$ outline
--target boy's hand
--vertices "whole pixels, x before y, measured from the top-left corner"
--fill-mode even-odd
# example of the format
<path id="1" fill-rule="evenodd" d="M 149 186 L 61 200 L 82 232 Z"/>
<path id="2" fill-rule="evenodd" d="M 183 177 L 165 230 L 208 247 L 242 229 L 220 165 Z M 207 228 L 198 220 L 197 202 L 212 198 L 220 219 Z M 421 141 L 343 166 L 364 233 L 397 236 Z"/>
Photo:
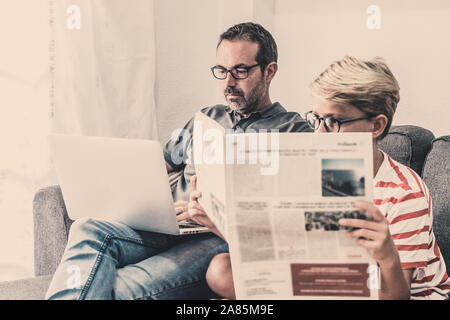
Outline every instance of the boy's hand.
<path id="1" fill-rule="evenodd" d="M 349 232 L 347 236 L 354 238 L 358 238 L 358 243 L 369 251 L 369 254 L 379 263 L 391 263 L 399 259 L 397 250 L 390 234 L 389 229 L 389 225 L 386 219 L 375 205 L 369 202 L 361 201 L 356 201 L 354 205 L 357 208 L 365 210 L 368 214 L 372 216 L 374 220 L 350 219 L 340 219 L 339 224 L 343 226 L 360 228 Z"/>

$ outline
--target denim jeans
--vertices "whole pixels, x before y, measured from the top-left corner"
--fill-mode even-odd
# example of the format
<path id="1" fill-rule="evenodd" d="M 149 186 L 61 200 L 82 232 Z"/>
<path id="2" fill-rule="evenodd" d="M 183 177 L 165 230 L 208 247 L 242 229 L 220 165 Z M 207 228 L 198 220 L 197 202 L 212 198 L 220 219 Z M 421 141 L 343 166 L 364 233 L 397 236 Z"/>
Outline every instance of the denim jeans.
<path id="1" fill-rule="evenodd" d="M 210 261 L 216 254 L 228 251 L 228 246 L 225 241 L 211 233 L 176 236 L 158 233 L 137 231 L 124 224 L 84 218 L 74 222 L 71 227 L 67 245 L 60 264 L 55 273 L 46 295 L 46 299 L 204 299 L 217 297 L 206 285 L 205 275 Z"/>

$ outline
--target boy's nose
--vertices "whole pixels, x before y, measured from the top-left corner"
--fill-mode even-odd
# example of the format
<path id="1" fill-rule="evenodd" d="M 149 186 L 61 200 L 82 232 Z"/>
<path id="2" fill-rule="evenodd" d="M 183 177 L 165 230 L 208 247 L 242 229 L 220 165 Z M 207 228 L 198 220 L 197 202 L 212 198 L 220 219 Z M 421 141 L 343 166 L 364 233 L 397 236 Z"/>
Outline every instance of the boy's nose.
<path id="1" fill-rule="evenodd" d="M 320 121 L 319 126 L 315 131 L 315 132 L 320 133 L 325 133 L 329 131 L 326 130 L 325 123 L 322 119 L 322 121 Z"/>

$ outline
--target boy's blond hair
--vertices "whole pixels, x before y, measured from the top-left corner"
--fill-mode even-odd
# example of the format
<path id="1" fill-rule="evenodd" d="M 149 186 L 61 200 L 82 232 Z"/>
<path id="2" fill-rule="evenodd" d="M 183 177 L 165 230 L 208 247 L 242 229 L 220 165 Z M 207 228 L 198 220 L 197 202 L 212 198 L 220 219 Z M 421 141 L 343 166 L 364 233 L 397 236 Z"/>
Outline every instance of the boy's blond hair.
<path id="1" fill-rule="evenodd" d="M 332 64 L 312 82 L 310 86 L 311 92 L 316 97 L 331 101 L 337 104 L 354 106 L 369 116 L 376 116 L 383 113 L 389 119 L 385 129 L 378 139 L 382 139 L 388 133 L 398 103 L 400 99 L 399 92 L 400 89 L 397 81 L 384 60 L 384 59 L 377 57 L 369 61 L 362 60 L 351 56 L 346 56 L 345 58 Z"/>

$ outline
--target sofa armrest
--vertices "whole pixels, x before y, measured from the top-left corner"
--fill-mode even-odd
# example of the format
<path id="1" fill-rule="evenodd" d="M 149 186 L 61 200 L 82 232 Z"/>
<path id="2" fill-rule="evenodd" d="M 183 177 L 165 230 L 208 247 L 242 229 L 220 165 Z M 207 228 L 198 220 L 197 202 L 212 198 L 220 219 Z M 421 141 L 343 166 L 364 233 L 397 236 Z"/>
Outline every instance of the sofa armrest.
<path id="1" fill-rule="evenodd" d="M 35 276 L 50 275 L 54 273 L 60 261 L 67 243 L 68 233 L 72 221 L 68 217 L 61 190 L 59 186 L 51 186 L 39 190 L 35 195 L 33 202 L 34 230 L 34 254 Z"/>
<path id="2" fill-rule="evenodd" d="M 436 238 L 442 254 L 446 263 L 447 271 L 450 274 L 450 164 L 449 160 L 450 156 L 450 135 L 437 138 L 433 142 L 432 147 L 425 161 L 423 172 L 423 179 L 428 187 L 432 199 L 433 213 L 433 227 Z"/>
<path id="3" fill-rule="evenodd" d="M 10 281 L 0 282 L 0 300 L 41 300 L 45 299 L 45 295 L 51 282 L 52 276 L 48 275 L 47 276 L 43 276 Z"/>
<path id="4" fill-rule="evenodd" d="M 73 221 L 68 216 L 61 189 L 58 185 L 41 189 L 36 192 L 33 203 L 34 229 L 34 256 L 35 276 L 49 275 L 53 274 L 58 266 L 66 246 L 70 227 Z M 173 192 L 183 172 L 173 172 L 169 173 L 169 182 Z"/>

